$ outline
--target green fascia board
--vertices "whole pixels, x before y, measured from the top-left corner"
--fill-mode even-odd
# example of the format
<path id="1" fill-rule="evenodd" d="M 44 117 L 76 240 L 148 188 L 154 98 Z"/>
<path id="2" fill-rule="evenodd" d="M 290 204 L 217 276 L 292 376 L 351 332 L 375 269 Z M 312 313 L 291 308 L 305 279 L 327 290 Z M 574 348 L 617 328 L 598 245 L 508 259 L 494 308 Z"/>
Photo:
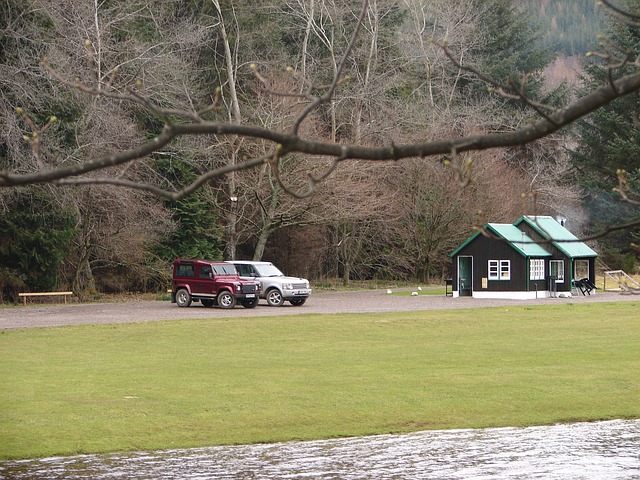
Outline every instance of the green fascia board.
<path id="1" fill-rule="evenodd" d="M 597 253 L 574 235 L 554 218 L 550 216 L 524 216 L 514 223 L 515 227 L 524 221 L 540 234 L 544 238 L 550 240 L 553 245 L 570 258 L 591 257 L 596 257 Z"/>
<path id="2" fill-rule="evenodd" d="M 484 228 L 494 235 L 507 241 L 517 252 L 526 257 L 550 257 L 552 255 L 539 245 L 534 242 L 531 238 L 512 224 L 506 224 L 488 223 Z M 478 231 L 448 256 L 454 257 L 470 243 L 483 233 Z"/>

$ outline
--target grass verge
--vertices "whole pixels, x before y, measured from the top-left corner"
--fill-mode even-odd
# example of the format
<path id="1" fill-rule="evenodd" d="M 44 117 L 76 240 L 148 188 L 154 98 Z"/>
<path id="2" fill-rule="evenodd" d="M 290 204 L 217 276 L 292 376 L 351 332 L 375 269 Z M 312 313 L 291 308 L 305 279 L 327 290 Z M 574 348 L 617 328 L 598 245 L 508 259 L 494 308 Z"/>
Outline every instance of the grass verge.
<path id="1" fill-rule="evenodd" d="M 13 330 L 0 332 L 0 457 L 4 459 L 126 450 L 139 450 L 336 437 L 441 428 L 537 425 L 559 422 L 640 417 L 640 319 L 637 302 L 604 304 L 537 306 L 365 315 L 310 315 L 240 319 L 212 319 Z"/>

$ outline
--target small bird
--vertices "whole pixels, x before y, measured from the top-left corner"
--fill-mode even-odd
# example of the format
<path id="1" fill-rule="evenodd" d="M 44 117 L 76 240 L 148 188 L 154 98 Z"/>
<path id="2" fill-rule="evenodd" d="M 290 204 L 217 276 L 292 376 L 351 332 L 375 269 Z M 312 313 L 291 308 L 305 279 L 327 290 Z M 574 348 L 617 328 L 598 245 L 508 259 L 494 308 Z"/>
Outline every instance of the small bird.
<path id="1" fill-rule="evenodd" d="M 419 295 L 417 291 L 415 291 L 410 294 L 413 296 L 417 296 Z"/>
<path id="2" fill-rule="evenodd" d="M 391 289 L 387 289 L 386 292 L 387 294 L 391 294 L 392 292 L 392 290 Z"/>
<path id="3" fill-rule="evenodd" d="M 418 288 L 418 291 L 422 291 L 422 287 L 420 285 Z"/>

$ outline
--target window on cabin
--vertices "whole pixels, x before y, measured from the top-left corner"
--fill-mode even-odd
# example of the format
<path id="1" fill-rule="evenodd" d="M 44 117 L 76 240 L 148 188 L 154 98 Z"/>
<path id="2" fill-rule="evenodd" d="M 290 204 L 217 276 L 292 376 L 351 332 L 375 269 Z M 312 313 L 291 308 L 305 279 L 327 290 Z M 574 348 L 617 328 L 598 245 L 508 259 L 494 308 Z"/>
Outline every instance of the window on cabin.
<path id="1" fill-rule="evenodd" d="M 556 283 L 564 283 L 564 260 L 550 260 L 550 276 L 557 278 L 555 279 Z"/>
<path id="2" fill-rule="evenodd" d="M 545 259 L 531 259 L 530 262 L 530 280 L 545 280 Z"/>
<path id="3" fill-rule="evenodd" d="M 498 280 L 499 278 L 498 271 L 499 273 L 499 261 L 495 260 L 489 260 L 488 265 L 488 279 L 491 280 Z"/>
<path id="4" fill-rule="evenodd" d="M 488 280 L 510 280 L 510 260 L 488 260 Z"/>
<path id="5" fill-rule="evenodd" d="M 589 271 L 589 260 L 580 259 L 575 261 L 574 266 L 575 271 L 574 276 L 575 279 L 590 278 Z"/>

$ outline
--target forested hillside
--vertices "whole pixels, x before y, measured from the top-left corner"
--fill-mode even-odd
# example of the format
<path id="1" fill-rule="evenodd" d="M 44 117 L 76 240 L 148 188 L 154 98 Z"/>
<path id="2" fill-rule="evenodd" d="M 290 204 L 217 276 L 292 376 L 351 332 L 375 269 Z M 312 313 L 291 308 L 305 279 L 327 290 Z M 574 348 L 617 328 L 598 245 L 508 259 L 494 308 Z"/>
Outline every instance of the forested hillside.
<path id="1" fill-rule="evenodd" d="M 582 62 L 587 52 L 597 49 L 598 45 L 597 35 L 601 33 L 604 21 L 603 8 L 598 6 L 598 2 L 589 0 L 525 0 L 522 4 L 522 8 L 533 16 L 534 21 L 540 28 L 540 44 L 551 51 L 556 58 L 545 70 L 545 75 L 550 86 L 555 87 L 565 82 L 573 84 L 577 84 L 582 73 Z"/>
<path id="2" fill-rule="evenodd" d="M 289 274 L 310 278 L 439 280 L 449 275 L 449 253 L 485 222 L 512 222 L 523 214 L 563 215 L 576 234 L 583 233 L 588 220 L 567 146 L 573 141 L 565 131 L 526 146 L 385 162 L 345 161 L 296 154 L 274 157 L 268 142 L 259 138 L 211 134 L 179 137 L 140 161 L 109 167 L 104 182 L 37 183 L 26 187 L 0 189 L 0 296 L 13 299 L 18 290 L 72 289 L 82 296 L 98 292 L 165 290 L 173 257 L 269 259 Z M 290 130 L 298 117 L 340 68 L 341 54 L 350 42 L 360 3 L 325 0 L 275 0 L 270 2 L 201 0 L 178 1 L 70 2 L 63 0 L 13 0 L 0 2 L 0 170 L 23 174 L 102 161 L 160 135 L 170 122 L 180 123 L 178 112 L 187 110 L 192 119 L 224 121 L 276 131 Z M 389 146 L 453 136 L 513 131 L 537 115 L 530 103 L 492 93 L 483 79 L 456 65 L 431 38 L 446 44 L 460 64 L 470 65 L 500 83 L 521 88 L 530 100 L 556 104 L 571 91 L 550 92 L 541 73 L 553 58 L 544 48 L 534 15 L 522 14 L 520 2 L 504 0 L 372 0 L 333 97 L 296 124 L 300 136 L 343 144 Z M 593 33 L 592 1 L 535 1 L 560 37 L 572 37 L 561 48 L 578 52 Z M 211 170 L 223 173 L 205 178 L 195 192 L 179 200 L 153 194 L 159 190 L 177 192 Z M 235 171 L 234 165 L 253 158 L 255 167 Z M 88 172 L 88 180 L 105 173 Z"/>
<path id="3" fill-rule="evenodd" d="M 532 13 L 540 24 L 542 35 L 542 45 L 552 49 L 556 53 L 567 57 L 574 56 L 581 56 L 596 48 L 598 43 L 596 36 L 602 32 L 603 14 L 603 9 L 598 6 L 598 1 L 584 0 L 525 0 L 523 3 L 528 11 Z"/>

